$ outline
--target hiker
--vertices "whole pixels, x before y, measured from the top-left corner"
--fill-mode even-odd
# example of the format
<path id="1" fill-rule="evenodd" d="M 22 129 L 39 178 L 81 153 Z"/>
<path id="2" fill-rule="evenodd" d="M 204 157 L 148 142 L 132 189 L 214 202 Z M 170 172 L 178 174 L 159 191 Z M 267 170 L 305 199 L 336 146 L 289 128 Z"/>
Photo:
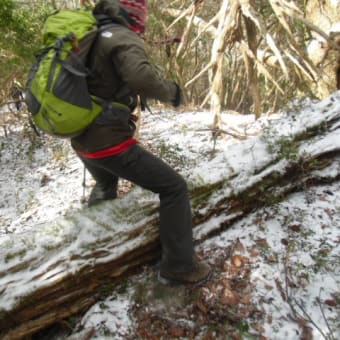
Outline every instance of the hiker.
<path id="1" fill-rule="evenodd" d="M 134 117 L 132 113 L 136 106 L 138 95 L 145 98 L 151 98 L 170 103 L 176 108 L 182 103 L 181 90 L 176 83 L 161 78 L 147 59 L 140 34 L 144 32 L 147 9 L 145 0 L 100 0 L 94 8 L 93 13 L 103 25 L 113 21 L 118 24 L 102 30 L 94 46 L 91 58 L 92 75 L 88 80 L 90 94 L 100 98 L 105 108 L 85 132 L 71 140 L 73 147 L 96 182 L 87 202 L 90 207 L 103 201 L 116 198 L 118 178 L 122 178 L 160 195 L 160 238 L 162 249 L 159 277 L 161 281 L 181 283 L 196 283 L 207 279 L 210 273 L 209 265 L 196 261 L 193 249 L 192 218 L 187 185 L 184 179 L 163 161 L 143 148 L 133 137 L 135 130 Z"/>

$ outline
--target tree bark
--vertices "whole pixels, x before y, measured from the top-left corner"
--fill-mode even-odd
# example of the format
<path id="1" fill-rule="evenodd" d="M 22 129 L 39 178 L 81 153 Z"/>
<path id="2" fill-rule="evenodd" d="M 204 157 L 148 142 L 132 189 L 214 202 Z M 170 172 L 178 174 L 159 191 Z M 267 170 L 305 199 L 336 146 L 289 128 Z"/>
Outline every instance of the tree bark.
<path id="1" fill-rule="evenodd" d="M 85 310 L 97 301 L 102 287 L 111 284 L 144 265 L 158 260 L 160 252 L 158 229 L 158 201 L 154 194 L 135 188 L 123 198 L 97 206 L 68 214 L 59 220 L 36 227 L 35 231 L 21 235 L 10 235 L 0 238 L 0 339 L 20 339 L 30 336 L 52 324 Z M 302 110 L 302 114 L 291 114 L 284 118 L 286 124 L 291 127 L 289 135 L 283 133 L 279 127 L 272 126 L 266 135 L 258 138 L 256 143 L 261 151 L 257 154 L 256 148 L 252 149 L 254 159 L 263 155 L 264 145 L 268 151 L 260 167 L 241 170 L 237 173 L 225 171 L 225 176 L 217 181 L 197 185 L 191 184 L 191 200 L 193 209 L 195 242 L 200 242 L 222 231 L 249 212 L 261 206 L 271 204 L 281 200 L 289 193 L 303 189 L 306 185 L 337 181 L 340 177 L 340 113 L 336 106 L 340 99 L 340 91 L 325 103 L 323 115 L 315 116 L 313 107 Z M 219 218 L 217 223 L 205 223 L 213 218 Z M 249 141 L 241 141 L 239 145 Z"/>
<path id="2" fill-rule="evenodd" d="M 253 106 L 253 111 L 255 114 L 256 118 L 259 118 L 262 112 L 260 95 L 258 77 L 257 72 L 257 68 L 254 60 L 250 58 L 246 55 L 245 57 L 249 82 L 248 85 L 248 90 L 252 98 Z M 257 44 L 258 46 L 256 31 L 256 26 L 253 21 L 246 17 L 244 19 L 246 29 L 248 45 L 254 56 L 257 58 Z"/>
<path id="3" fill-rule="evenodd" d="M 311 28 L 312 35 L 318 43 L 315 43 L 312 48 L 308 48 L 309 56 L 314 63 L 319 73 L 319 76 L 315 84 L 314 93 L 320 98 L 325 98 L 337 88 L 337 69 L 338 59 L 340 55 L 340 51 L 334 48 L 334 42 L 331 36 L 333 31 L 337 32 L 338 30 L 334 29 L 336 24 L 340 19 L 340 3 L 328 0 L 323 1 L 311 0 L 306 3 L 306 19 L 327 35 L 320 36 L 319 31 L 315 31 Z"/>
<path id="4" fill-rule="evenodd" d="M 230 4 L 227 0 L 223 0 L 218 16 L 219 21 L 216 36 L 213 42 L 210 62 L 212 66 L 212 74 L 210 94 L 210 107 L 211 111 L 214 115 L 214 120 L 212 126 L 213 130 L 219 129 L 221 124 L 221 116 L 223 96 L 223 63 L 224 55 L 228 42 L 232 41 L 239 22 L 239 5 L 237 1 Z"/>

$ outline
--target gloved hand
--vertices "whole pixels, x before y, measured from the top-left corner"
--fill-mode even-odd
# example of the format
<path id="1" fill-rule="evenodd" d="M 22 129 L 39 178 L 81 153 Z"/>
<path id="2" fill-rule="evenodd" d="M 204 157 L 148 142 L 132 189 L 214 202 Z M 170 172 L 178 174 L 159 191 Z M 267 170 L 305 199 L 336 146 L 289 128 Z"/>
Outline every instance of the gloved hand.
<path id="1" fill-rule="evenodd" d="M 174 100 L 172 101 L 172 105 L 175 107 L 177 107 L 181 105 L 182 103 L 183 105 L 183 98 L 182 91 L 178 84 L 176 83 L 174 83 L 176 87 L 176 92 Z"/>

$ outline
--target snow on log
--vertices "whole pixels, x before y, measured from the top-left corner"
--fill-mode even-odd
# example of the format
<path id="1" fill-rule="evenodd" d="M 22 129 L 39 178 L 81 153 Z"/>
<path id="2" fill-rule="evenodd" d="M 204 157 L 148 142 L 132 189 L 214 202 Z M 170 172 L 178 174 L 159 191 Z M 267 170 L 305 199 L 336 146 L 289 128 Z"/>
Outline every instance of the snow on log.
<path id="1" fill-rule="evenodd" d="M 125 196 L 112 202 L 106 202 L 99 206 L 78 211 L 69 212 L 63 217 L 52 222 L 36 226 L 33 231 L 21 234 L 6 235 L 0 239 L 0 339 L 19 339 L 29 336 L 54 323 L 86 309 L 96 302 L 98 292 L 103 285 L 112 283 L 133 270 L 158 259 L 160 248 L 158 236 L 158 196 L 136 187 Z M 186 153 L 178 157 L 188 157 L 189 168 L 183 170 L 184 177 L 188 179 L 194 216 L 194 235 L 197 243 L 227 227 L 250 211 L 267 204 L 272 204 L 282 199 L 290 192 L 303 189 L 306 185 L 340 180 L 340 92 L 321 102 L 309 102 L 286 113 L 279 120 L 273 121 L 262 135 L 225 146 L 223 140 L 217 143 L 215 153 L 204 162 L 195 155 L 191 159 Z M 187 130 L 180 129 L 185 144 Z"/>

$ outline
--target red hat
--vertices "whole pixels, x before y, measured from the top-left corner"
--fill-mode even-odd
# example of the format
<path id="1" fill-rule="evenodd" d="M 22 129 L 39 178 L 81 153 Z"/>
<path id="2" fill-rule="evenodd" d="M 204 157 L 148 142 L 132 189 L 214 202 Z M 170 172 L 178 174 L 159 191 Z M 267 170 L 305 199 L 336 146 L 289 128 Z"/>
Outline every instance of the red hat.
<path id="1" fill-rule="evenodd" d="M 147 7 L 146 0 L 120 0 L 120 5 L 127 11 L 130 16 L 134 21 L 130 26 L 133 31 L 137 33 L 143 33 L 145 30 L 145 24 L 147 13 Z"/>

